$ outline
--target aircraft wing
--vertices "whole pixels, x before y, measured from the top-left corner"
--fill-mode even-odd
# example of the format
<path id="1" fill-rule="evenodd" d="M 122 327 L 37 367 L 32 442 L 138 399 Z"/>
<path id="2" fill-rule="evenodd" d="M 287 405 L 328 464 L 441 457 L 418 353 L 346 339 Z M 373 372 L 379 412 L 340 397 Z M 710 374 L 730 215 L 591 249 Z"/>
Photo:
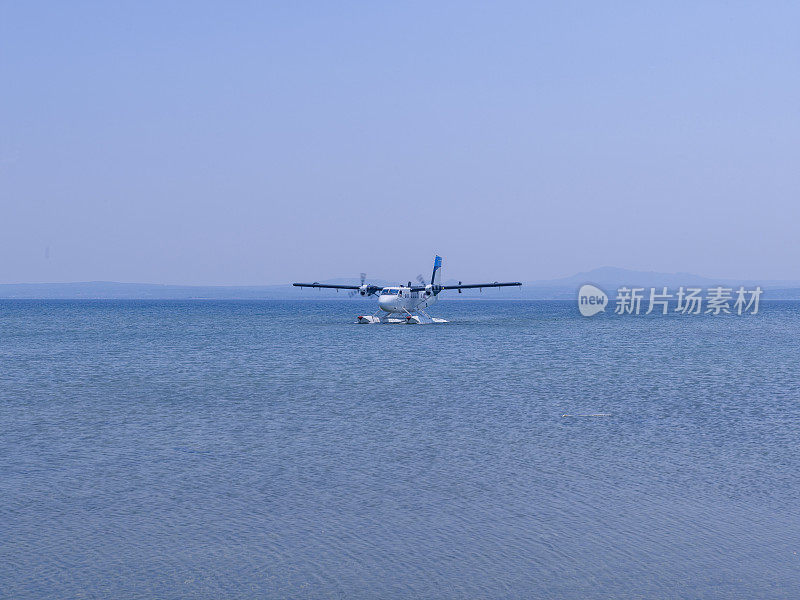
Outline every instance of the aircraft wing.
<path id="1" fill-rule="evenodd" d="M 322 284 L 317 282 L 311 283 L 293 283 L 293 286 L 302 288 L 306 287 L 313 288 L 352 290 L 358 290 L 362 289 L 361 286 L 355 285 Z M 367 285 L 366 287 L 366 295 L 371 295 L 383 289 L 381 286 Z"/>
<path id="2" fill-rule="evenodd" d="M 321 284 L 317 282 L 311 283 L 293 283 L 293 286 L 296 287 L 324 288 L 335 289 L 358 290 L 360 286 L 354 285 L 343 285 L 325 284 Z"/>
<path id="3" fill-rule="evenodd" d="M 490 287 L 501 287 L 520 286 L 523 284 L 520 282 L 493 282 L 491 283 L 467 284 L 449 285 L 441 286 L 441 289 L 447 290 L 454 289 L 470 289 Z"/>
<path id="4" fill-rule="evenodd" d="M 437 294 L 440 290 L 465 289 L 470 289 L 492 287 L 498 287 L 521 286 L 522 282 L 494 282 L 490 283 L 465 284 L 438 286 L 433 286 Z M 423 291 L 427 288 L 424 286 L 412 286 L 410 291 Z"/>

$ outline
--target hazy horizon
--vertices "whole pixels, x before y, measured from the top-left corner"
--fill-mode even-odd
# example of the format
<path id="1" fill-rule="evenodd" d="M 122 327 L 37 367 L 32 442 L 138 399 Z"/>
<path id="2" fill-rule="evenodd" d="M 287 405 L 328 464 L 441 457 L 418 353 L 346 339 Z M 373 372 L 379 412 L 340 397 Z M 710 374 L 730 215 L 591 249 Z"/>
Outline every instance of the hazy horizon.
<path id="1" fill-rule="evenodd" d="M 280 4 L 276 3 L 109 4 L 76 2 L 59 4 L 4 3 L 0 9 L 0 77 L 5 84 L 0 136 L 0 283 L 113 281 L 179 285 L 269 285 L 371 274 L 408 277 L 428 273 L 435 252 L 444 256 L 444 276 L 465 280 L 543 280 L 569 276 L 602 264 L 643 271 L 694 273 L 728 279 L 798 280 L 800 92 L 800 7 L 792 5 L 527 3 Z"/>
<path id="2" fill-rule="evenodd" d="M 713 281 L 777 285 L 783 284 L 792 285 L 800 285 L 800 279 L 755 279 L 741 279 L 715 276 L 701 273 L 683 272 L 663 272 L 648 270 L 634 270 L 609 266 L 602 266 L 548 279 L 516 278 L 525 284 L 546 284 L 570 281 L 591 282 L 593 277 L 603 280 L 620 278 L 624 282 L 636 284 L 639 276 L 655 277 L 653 285 L 692 285 L 693 279 Z M 98 280 L 66 281 L 3 282 L 0 286 L 59 286 L 89 284 L 107 284 L 131 286 L 153 286 L 210 288 L 219 287 L 258 288 L 292 286 L 293 281 L 271 283 L 217 284 L 183 284 L 167 282 Z M 373 276 L 367 275 L 366 281 L 372 283 L 382 282 L 388 286 L 409 280 L 415 283 L 416 279 L 410 276 L 390 277 L 379 273 Z M 356 275 L 331 276 L 302 280 L 307 283 L 318 282 L 357 282 L 360 277 Z M 453 282 L 460 279 L 445 274 L 443 282 Z M 473 280 L 464 280 L 464 283 L 478 282 Z"/>

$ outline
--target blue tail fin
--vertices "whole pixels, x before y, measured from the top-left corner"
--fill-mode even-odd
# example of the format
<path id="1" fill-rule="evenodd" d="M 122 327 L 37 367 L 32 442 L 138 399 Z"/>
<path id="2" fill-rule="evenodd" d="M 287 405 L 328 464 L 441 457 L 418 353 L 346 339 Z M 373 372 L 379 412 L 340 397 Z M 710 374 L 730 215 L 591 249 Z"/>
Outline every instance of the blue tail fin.
<path id="1" fill-rule="evenodd" d="M 431 284 L 436 286 L 441 284 L 441 274 L 442 260 L 441 256 L 437 255 L 435 257 L 432 275 L 431 278 Z"/>

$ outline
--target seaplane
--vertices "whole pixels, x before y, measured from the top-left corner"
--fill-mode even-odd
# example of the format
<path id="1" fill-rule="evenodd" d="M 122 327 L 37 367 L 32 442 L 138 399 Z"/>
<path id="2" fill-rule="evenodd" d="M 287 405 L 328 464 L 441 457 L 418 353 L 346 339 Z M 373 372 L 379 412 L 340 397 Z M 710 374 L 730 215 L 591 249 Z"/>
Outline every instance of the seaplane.
<path id="1" fill-rule="evenodd" d="M 365 283 L 366 275 L 361 272 L 361 285 L 347 285 L 323 284 L 318 282 L 308 283 L 293 283 L 293 287 L 348 290 L 351 297 L 358 295 L 365 297 L 377 295 L 379 310 L 371 315 L 361 315 L 357 317 L 357 323 L 364 324 L 390 323 L 423 324 L 448 322 L 443 319 L 432 317 L 424 310 L 437 301 L 442 291 L 449 290 L 457 290 L 459 294 L 465 289 L 476 289 L 521 286 L 521 282 L 498 282 L 470 284 L 445 285 L 441 285 L 442 269 L 442 258 L 436 254 L 430 282 L 426 282 L 420 274 L 417 278 L 419 285 L 412 285 L 411 280 L 405 285 L 396 285 L 384 287 Z"/>

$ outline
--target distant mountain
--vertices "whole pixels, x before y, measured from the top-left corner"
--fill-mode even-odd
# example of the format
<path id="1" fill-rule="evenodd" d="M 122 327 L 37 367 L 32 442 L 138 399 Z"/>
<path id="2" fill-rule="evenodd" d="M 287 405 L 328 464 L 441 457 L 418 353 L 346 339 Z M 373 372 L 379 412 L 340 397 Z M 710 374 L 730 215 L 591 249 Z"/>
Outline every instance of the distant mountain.
<path id="1" fill-rule="evenodd" d="M 523 286 L 524 297 L 542 299 L 573 299 L 582 284 L 591 283 L 611 293 L 624 286 L 630 287 L 657 288 L 666 287 L 673 290 L 681 286 L 706 288 L 716 286 L 737 287 L 741 285 L 752 287 L 760 285 L 762 289 L 771 291 L 765 298 L 800 299 L 800 282 L 786 281 L 770 281 L 736 280 L 720 278 L 716 279 L 685 272 L 671 273 L 640 271 L 610 267 L 603 267 L 579 273 L 569 277 L 550 280 L 530 281 Z"/>
<path id="2" fill-rule="evenodd" d="M 669 273 L 646 271 L 640 271 L 611 267 L 602 267 L 589 271 L 579 273 L 570 277 L 530 283 L 530 285 L 542 284 L 555 285 L 581 285 L 588 282 L 603 283 L 609 285 L 663 286 L 672 287 L 695 285 L 757 285 L 773 287 L 780 286 L 800 287 L 800 281 L 740 280 L 707 277 L 685 272 Z"/>
<path id="3" fill-rule="evenodd" d="M 22 284 L 0 284 L 0 298 L 39 299 L 229 299 L 238 298 L 247 299 L 268 298 L 274 293 L 273 289 L 281 286 L 245 286 L 241 287 L 223 286 L 187 286 L 94 281 L 90 282 Z"/>
<path id="4" fill-rule="evenodd" d="M 5 299 L 192 299 L 239 299 L 246 300 L 320 298 L 319 294 L 347 297 L 347 291 L 321 290 L 293 288 L 291 284 L 259 286 L 191 286 L 93 281 L 89 282 L 17 284 L 0 284 L 0 298 Z M 359 285 L 359 279 L 340 279 L 321 280 L 321 283 L 345 285 Z M 383 286 L 391 283 L 381 280 L 369 280 L 370 283 Z"/>
<path id="5" fill-rule="evenodd" d="M 719 285 L 730 287 L 737 287 L 741 285 L 752 287 L 759 285 L 765 290 L 772 291 L 764 298 L 800 298 L 800 281 L 769 281 L 737 280 L 721 278 L 712 278 L 684 272 L 670 273 L 631 270 L 612 267 L 602 267 L 589 271 L 579 273 L 569 277 L 550 280 L 530 281 L 523 286 L 523 293 L 526 298 L 557 299 L 573 299 L 580 286 L 586 283 L 594 284 L 610 293 L 623 286 L 648 288 L 653 287 L 659 288 L 665 286 L 670 289 L 689 286 L 706 288 Z"/>
<path id="6" fill-rule="evenodd" d="M 191 286 L 104 282 L 77 282 L 71 283 L 0 284 L 0 298 L 5 299 L 234 299 L 250 300 L 271 299 L 348 299 L 348 291 L 342 291 L 294 288 L 291 284 L 260 286 Z M 571 300 L 575 298 L 578 288 L 585 283 L 594 284 L 612 294 L 620 287 L 666 287 L 673 289 L 683 286 L 709 287 L 719 285 L 731 287 L 760 285 L 765 291 L 764 299 L 800 299 L 800 281 L 759 281 L 715 279 L 688 273 L 665 273 L 629 270 L 611 267 L 602 267 L 590 271 L 578 273 L 570 277 L 525 282 L 521 288 L 466 290 L 461 294 L 449 293 L 446 299 L 516 299 Z M 324 284 L 357 285 L 361 282 L 356 278 L 338 278 L 319 281 Z M 381 286 L 394 285 L 400 282 L 368 278 L 368 283 Z M 446 285 L 456 284 L 458 280 L 446 280 Z"/>
<path id="7" fill-rule="evenodd" d="M 718 281 L 690 273 L 665 273 L 645 271 L 637 271 L 612 267 L 601 267 L 587 272 L 581 272 L 569 277 L 551 280 L 530 282 L 529 285 L 545 285 L 550 287 L 579 286 L 585 283 L 592 283 L 613 287 L 621 285 L 652 286 L 665 286 L 669 287 L 695 285 L 712 285 Z"/>

